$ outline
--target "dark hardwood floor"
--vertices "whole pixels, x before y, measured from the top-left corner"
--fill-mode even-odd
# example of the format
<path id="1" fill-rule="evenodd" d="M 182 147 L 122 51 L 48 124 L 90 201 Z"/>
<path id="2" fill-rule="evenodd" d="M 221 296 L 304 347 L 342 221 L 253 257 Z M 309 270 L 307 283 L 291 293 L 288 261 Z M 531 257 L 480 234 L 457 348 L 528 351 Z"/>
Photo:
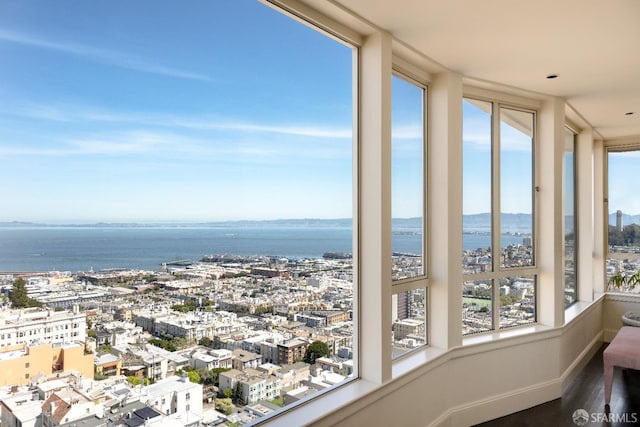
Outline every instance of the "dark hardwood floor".
<path id="1" fill-rule="evenodd" d="M 513 414 L 480 424 L 483 427 L 510 427 L 543 426 L 555 427 L 583 425 L 588 426 L 623 426 L 640 425 L 640 371 L 627 369 L 615 368 L 610 406 L 605 408 L 604 399 L 603 364 L 602 353 L 608 344 L 604 344 L 574 380 L 560 398 Z M 584 424 L 574 423 L 573 418 L 574 411 L 582 409 L 588 412 L 588 421 Z"/>

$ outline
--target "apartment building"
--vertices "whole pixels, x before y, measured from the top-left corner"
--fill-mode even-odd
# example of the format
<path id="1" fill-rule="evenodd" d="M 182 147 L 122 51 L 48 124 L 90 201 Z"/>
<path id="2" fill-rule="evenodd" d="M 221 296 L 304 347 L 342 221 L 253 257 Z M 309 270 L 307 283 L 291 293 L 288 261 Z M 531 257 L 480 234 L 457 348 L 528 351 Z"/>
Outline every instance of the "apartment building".
<path id="1" fill-rule="evenodd" d="M 113 354 L 107 353 L 108 354 L 96 355 L 94 359 L 95 369 L 96 376 L 97 375 L 105 377 L 110 376 L 117 376 L 121 375 L 122 367 L 122 358 Z"/>
<path id="2" fill-rule="evenodd" d="M 190 382 L 185 373 L 181 376 L 171 376 L 159 381 L 152 385 L 148 386 L 141 398 L 141 401 L 149 404 L 165 415 L 182 415 L 190 412 L 194 414 L 202 414 L 202 401 L 203 389 L 202 385 Z"/>
<path id="3" fill-rule="evenodd" d="M 136 372 L 143 371 L 143 376 L 154 379 L 156 381 L 164 379 L 172 375 L 181 369 L 189 365 L 189 357 L 180 353 L 170 352 L 154 345 L 147 344 L 143 347 L 132 345 L 123 345 L 111 348 L 113 353 L 122 359 L 122 368 Z"/>
<path id="4" fill-rule="evenodd" d="M 256 368 L 263 363 L 263 359 L 261 355 L 256 353 L 250 352 L 240 349 L 236 349 L 232 351 L 232 368 L 242 371 L 248 368 Z"/>
<path id="5" fill-rule="evenodd" d="M 282 395 L 301 386 L 302 381 L 308 380 L 310 373 L 310 368 L 309 364 L 302 362 L 298 362 L 291 365 L 285 365 L 275 374 L 280 380 Z"/>
<path id="6" fill-rule="evenodd" d="M 190 353 L 190 366 L 195 369 L 204 369 L 208 370 L 220 368 L 232 368 L 233 355 L 231 351 L 223 349 L 207 350 L 199 349 Z"/>
<path id="7" fill-rule="evenodd" d="M 278 359 L 276 364 L 281 365 L 289 365 L 302 360 L 309 345 L 308 341 L 299 338 L 295 338 L 277 345 Z"/>
<path id="8" fill-rule="evenodd" d="M 94 402 L 85 395 L 73 389 L 68 389 L 55 392 L 42 404 L 41 410 L 43 427 L 53 427 L 72 423 L 88 417 L 95 416 L 96 412 L 96 406 Z"/>
<path id="9" fill-rule="evenodd" d="M 56 311 L 48 309 L 34 308 L 5 310 L 0 315 L 0 349 L 21 345 L 32 342 L 48 342 L 55 344 L 78 342 L 84 342 L 86 337 L 86 315 L 80 312 L 76 305 L 72 311 Z"/>
<path id="10" fill-rule="evenodd" d="M 219 374 L 220 390 L 224 390 L 231 389 L 246 405 L 252 405 L 262 400 L 271 400 L 280 396 L 280 378 L 265 372 L 252 368 L 248 368 L 243 371 L 237 369 L 233 369 Z"/>
<path id="11" fill-rule="evenodd" d="M 34 342 L 20 346 L 14 346 L 12 350 L 6 350 L 0 353 L 0 386 L 4 386 L 29 383 L 40 376 L 45 376 L 61 372 L 75 371 L 86 377 L 93 377 L 93 354 L 86 352 L 84 343 L 72 343 L 58 344 Z"/>
<path id="12" fill-rule="evenodd" d="M 2 426 L 38 427 L 42 425 L 41 415 L 42 403 L 37 394 L 30 390 L 25 390 L 0 399 L 0 418 Z"/>
<path id="13" fill-rule="evenodd" d="M 229 313 L 220 311 L 215 313 L 207 312 L 174 313 L 167 310 L 154 310 L 143 309 L 134 311 L 133 318 L 136 325 L 141 326 L 144 330 L 157 335 L 167 334 L 196 342 L 204 337 L 212 338 L 218 336 L 225 335 L 242 328 L 244 325 L 237 320 L 237 316 L 233 313 Z"/>

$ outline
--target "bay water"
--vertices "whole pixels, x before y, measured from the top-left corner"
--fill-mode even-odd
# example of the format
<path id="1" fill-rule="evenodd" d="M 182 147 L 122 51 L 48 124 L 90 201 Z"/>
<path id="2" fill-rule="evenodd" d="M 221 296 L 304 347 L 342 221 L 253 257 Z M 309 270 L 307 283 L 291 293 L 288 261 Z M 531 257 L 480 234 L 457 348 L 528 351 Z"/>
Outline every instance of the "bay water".
<path id="1" fill-rule="evenodd" d="M 0 226 L 0 271 L 83 271 L 119 268 L 153 270 L 159 269 L 162 263 L 180 260 L 198 260 L 209 254 L 224 254 L 246 256 L 260 255 L 284 257 L 293 259 L 320 258 L 327 252 L 352 252 L 352 230 L 350 225 L 333 224 L 329 225 L 279 223 L 274 225 L 182 226 Z M 417 233 L 401 233 L 393 235 L 393 251 L 405 253 L 421 253 L 422 234 Z M 464 234 L 464 249 L 473 249 L 489 246 L 489 236 L 482 234 Z M 509 243 L 522 243 L 522 236 L 509 236 L 502 236 Z"/>

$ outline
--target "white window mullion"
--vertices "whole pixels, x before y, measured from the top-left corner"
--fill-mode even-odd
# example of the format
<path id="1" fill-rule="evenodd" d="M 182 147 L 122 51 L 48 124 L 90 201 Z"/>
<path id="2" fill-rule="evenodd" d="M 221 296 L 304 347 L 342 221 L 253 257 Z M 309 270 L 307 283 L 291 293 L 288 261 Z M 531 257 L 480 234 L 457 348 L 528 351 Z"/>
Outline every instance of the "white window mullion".
<path id="1" fill-rule="evenodd" d="M 391 379 L 391 238 L 391 88 L 392 66 L 391 38 L 388 33 L 378 32 L 368 37 L 360 49 L 360 98 L 359 189 L 359 240 L 358 249 L 360 320 L 358 333 L 360 345 L 359 371 L 361 378 L 377 383 L 383 383 Z"/>
<path id="2" fill-rule="evenodd" d="M 493 269 L 492 306 L 493 330 L 499 329 L 500 304 L 500 281 L 498 275 L 501 269 L 501 263 L 500 259 L 502 254 L 501 241 L 501 194 L 500 192 L 501 184 L 500 127 L 500 109 L 498 104 L 494 102 L 492 106 L 492 114 L 491 119 L 492 123 L 491 140 L 492 164 L 492 188 L 491 192 L 492 198 L 491 202 L 492 216 L 492 263 Z"/>

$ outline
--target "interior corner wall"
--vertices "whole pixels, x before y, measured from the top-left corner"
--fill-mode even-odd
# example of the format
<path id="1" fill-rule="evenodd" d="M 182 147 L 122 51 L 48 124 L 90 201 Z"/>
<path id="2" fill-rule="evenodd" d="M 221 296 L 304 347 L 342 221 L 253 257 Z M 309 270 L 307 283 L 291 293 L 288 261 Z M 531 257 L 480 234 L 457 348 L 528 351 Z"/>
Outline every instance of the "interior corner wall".
<path id="1" fill-rule="evenodd" d="M 623 326 L 621 318 L 624 313 L 631 311 L 640 312 L 640 296 L 627 294 L 607 294 L 605 298 L 602 323 L 603 325 L 604 341 L 609 342 L 614 338 L 619 329 Z"/>

